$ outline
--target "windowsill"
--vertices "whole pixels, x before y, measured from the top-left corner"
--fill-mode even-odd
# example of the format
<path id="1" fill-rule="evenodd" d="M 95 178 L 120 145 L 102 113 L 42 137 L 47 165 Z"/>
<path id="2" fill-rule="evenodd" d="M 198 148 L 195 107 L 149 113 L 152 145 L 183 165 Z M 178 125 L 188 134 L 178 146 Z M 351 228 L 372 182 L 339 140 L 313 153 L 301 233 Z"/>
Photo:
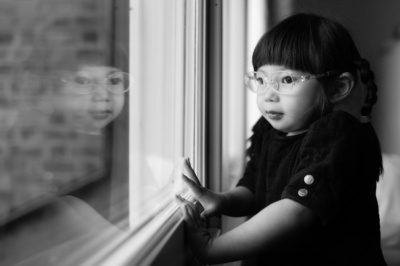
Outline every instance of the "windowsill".
<path id="1" fill-rule="evenodd" d="M 181 216 L 179 206 L 173 202 L 171 204 L 139 230 L 130 234 L 124 240 L 107 252 L 102 252 L 102 255 L 92 259 L 83 265 L 133 265 L 137 266 L 152 265 L 172 265 L 176 266 L 183 265 L 189 265 L 191 256 L 190 252 L 186 246 L 184 239 L 183 220 Z"/>

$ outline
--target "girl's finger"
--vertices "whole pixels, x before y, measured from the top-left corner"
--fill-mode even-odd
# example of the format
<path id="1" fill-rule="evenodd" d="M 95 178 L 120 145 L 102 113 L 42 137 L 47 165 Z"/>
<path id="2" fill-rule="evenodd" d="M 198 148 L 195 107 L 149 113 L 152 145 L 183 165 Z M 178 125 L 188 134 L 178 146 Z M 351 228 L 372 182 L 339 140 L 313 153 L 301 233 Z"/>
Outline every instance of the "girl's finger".
<path id="1" fill-rule="evenodd" d="M 186 200 L 179 195 L 177 193 L 175 196 L 176 200 L 177 198 L 177 203 L 181 206 L 187 202 L 187 200 Z"/>
<path id="2" fill-rule="evenodd" d="M 194 221 L 195 219 L 195 214 L 193 210 L 190 205 L 186 205 L 187 211 L 190 218 Z"/>
<path id="3" fill-rule="evenodd" d="M 188 215 L 190 218 L 190 222 L 192 225 L 193 226 L 197 228 L 200 228 L 202 225 L 203 220 L 202 219 L 199 215 L 198 211 L 197 211 L 195 206 L 190 205 L 186 205 L 188 213 Z"/>
<path id="4" fill-rule="evenodd" d="M 189 225 L 193 226 L 193 218 L 191 217 L 192 215 L 189 210 L 190 210 L 190 209 L 186 203 L 181 203 L 180 206 L 180 208 L 182 212 L 184 221 L 188 223 Z"/>
<path id="5" fill-rule="evenodd" d="M 192 211 L 190 207 L 190 205 L 185 205 L 185 209 L 187 216 L 188 219 L 187 220 L 188 222 L 193 223 L 194 219 L 193 220 L 193 215 Z"/>
<path id="6" fill-rule="evenodd" d="M 195 203 L 192 202 L 187 200 L 179 195 L 177 194 L 176 193 L 175 197 L 177 200 L 177 202 L 181 207 L 185 205 L 189 205 L 190 207 L 194 209 L 195 207 L 196 209 Z"/>
<path id="7" fill-rule="evenodd" d="M 202 192 L 202 187 L 192 180 L 183 174 L 182 177 L 183 181 L 188 185 L 190 189 L 195 195 L 200 196 Z"/>
<path id="8" fill-rule="evenodd" d="M 204 219 L 200 216 L 196 206 L 194 203 L 190 202 L 178 195 L 176 195 L 177 200 L 180 206 L 183 216 L 183 218 L 188 225 L 189 226 L 193 228 L 199 228 L 203 226 Z"/>
<path id="9" fill-rule="evenodd" d="M 191 205 L 185 205 L 184 208 L 184 219 L 185 221 L 190 227 L 195 228 L 197 227 L 196 219 L 193 216 L 193 212 L 190 206 Z"/>
<path id="10" fill-rule="evenodd" d="M 188 226 L 194 229 L 199 228 L 199 222 L 197 218 L 196 219 L 196 214 L 193 208 L 189 205 L 184 204 L 184 219 Z"/>
<path id="11" fill-rule="evenodd" d="M 198 179 L 196 174 L 192 168 L 190 164 L 189 158 L 186 158 L 183 167 L 183 172 L 187 175 L 189 179 L 193 180 L 197 185 L 201 185 L 199 180 Z"/>

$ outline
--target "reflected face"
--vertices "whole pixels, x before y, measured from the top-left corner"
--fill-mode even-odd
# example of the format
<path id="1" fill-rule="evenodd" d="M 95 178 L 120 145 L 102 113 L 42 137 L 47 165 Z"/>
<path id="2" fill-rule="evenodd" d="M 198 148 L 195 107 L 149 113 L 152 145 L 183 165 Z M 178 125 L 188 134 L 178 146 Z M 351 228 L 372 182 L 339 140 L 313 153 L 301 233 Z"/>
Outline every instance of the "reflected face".
<path id="1" fill-rule="evenodd" d="M 290 94 L 280 94 L 269 88 L 263 93 L 257 94 L 257 105 L 263 116 L 275 129 L 292 135 L 308 128 L 314 111 L 322 90 L 322 86 L 315 78 L 307 81 L 295 83 Z M 277 71 L 287 71 L 291 73 L 295 76 L 309 74 L 307 73 L 291 70 L 281 66 L 271 65 L 266 65 L 259 68 L 257 71 L 261 72 L 264 76 L 268 77 L 273 73 Z"/>
<path id="2" fill-rule="evenodd" d="M 75 73 L 69 76 L 67 80 L 63 83 L 61 90 L 62 100 L 62 105 L 66 108 L 65 112 L 70 112 L 65 114 L 69 121 L 68 122 L 85 131 L 94 132 L 98 131 L 106 126 L 112 121 L 121 113 L 124 103 L 124 95 L 123 90 L 119 93 L 113 93 L 109 90 L 118 90 L 120 87 L 123 88 L 123 77 L 119 74 L 119 70 L 111 67 L 99 66 L 83 66 Z"/>

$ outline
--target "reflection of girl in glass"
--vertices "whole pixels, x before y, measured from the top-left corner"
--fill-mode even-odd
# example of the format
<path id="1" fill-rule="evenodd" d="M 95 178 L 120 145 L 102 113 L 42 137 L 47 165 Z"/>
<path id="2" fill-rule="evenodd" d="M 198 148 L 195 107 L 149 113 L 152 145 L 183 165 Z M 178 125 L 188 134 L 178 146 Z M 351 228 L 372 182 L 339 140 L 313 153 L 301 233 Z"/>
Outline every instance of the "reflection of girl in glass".
<path id="1" fill-rule="evenodd" d="M 61 78 L 60 100 L 57 106 L 66 120 L 66 124 L 70 125 L 79 131 L 91 134 L 96 134 L 116 118 L 121 112 L 124 105 L 124 93 L 129 90 L 129 84 L 131 80 L 129 74 L 112 67 L 89 65 L 82 66 L 74 73 L 65 73 Z"/>
<path id="2" fill-rule="evenodd" d="M 60 264 L 74 259 L 74 252 L 83 250 L 92 252 L 108 236 L 118 236 L 121 232 L 117 227 L 124 227 L 126 216 L 123 200 L 127 200 L 126 187 L 126 175 L 116 174 L 114 170 L 125 172 L 121 164 L 127 158 L 125 150 L 115 152 L 113 141 L 116 124 L 124 131 L 124 124 L 115 121 L 123 112 L 126 93 L 129 89 L 129 76 L 125 69 L 127 57 L 119 47 L 114 48 L 107 45 L 96 45 L 84 47 L 54 46 L 52 42 L 45 42 L 37 46 L 28 61 L 21 64 L 14 87 L 23 103 L 18 119 L 13 129 L 8 145 L 18 152 L 10 152 L 8 158 L 11 163 L 9 167 L 12 183 L 12 194 L 11 209 L 19 211 L 11 213 L 0 231 L 0 246 L 4 247 L 0 264 L 9 262 L 14 265 L 23 259 L 26 265 Z M 109 44 L 110 40 L 105 35 L 106 40 L 98 43 Z M 121 145 L 126 145 L 123 138 L 118 135 Z M 119 212 L 110 213 L 113 207 Z M 71 261 L 70 265 L 79 265 Z"/>
<path id="3" fill-rule="evenodd" d="M 45 42 L 38 46 L 30 59 L 23 63 L 18 75 L 19 79 L 16 85 L 25 108 L 20 120 L 25 124 L 19 124 L 22 130 L 36 128 L 35 142 L 28 139 L 29 145 L 35 145 L 46 151 L 36 158 L 26 157 L 26 162 L 34 164 L 35 170 L 30 172 L 29 180 L 38 187 L 38 191 L 32 198 L 49 193 L 62 196 L 74 190 L 74 195 L 82 199 L 88 203 L 104 216 L 109 217 L 111 185 L 111 172 L 115 170 L 123 172 L 120 166 L 126 158 L 126 150 L 119 149 L 115 154 L 113 147 L 114 129 L 118 128 L 119 135 L 127 136 L 124 117 L 117 122 L 115 121 L 124 110 L 125 96 L 132 84 L 132 80 L 126 70 L 128 55 L 118 42 L 113 45 L 89 45 L 84 48 L 78 46 L 66 47 L 55 47 L 52 42 Z M 111 36 L 104 32 L 98 36 L 100 43 L 109 44 Z M 20 172 L 20 176 L 28 176 L 28 168 L 15 169 Z M 21 191 L 15 193 L 30 194 Z M 119 137 L 119 141 L 124 142 L 123 138 Z M 128 182 L 124 179 L 122 183 Z"/>

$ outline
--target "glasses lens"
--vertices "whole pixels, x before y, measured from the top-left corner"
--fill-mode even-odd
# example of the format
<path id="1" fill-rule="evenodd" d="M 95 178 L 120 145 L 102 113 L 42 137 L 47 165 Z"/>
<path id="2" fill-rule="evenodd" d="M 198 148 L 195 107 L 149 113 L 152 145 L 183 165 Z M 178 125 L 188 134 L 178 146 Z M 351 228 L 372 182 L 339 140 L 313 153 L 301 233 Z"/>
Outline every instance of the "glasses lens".
<path id="1" fill-rule="evenodd" d="M 132 79 L 128 73 L 122 72 L 118 72 L 111 74 L 107 79 L 107 87 L 112 93 L 119 94 L 123 93 L 129 90 Z"/>
<path id="2" fill-rule="evenodd" d="M 93 84 L 92 79 L 89 74 L 85 73 L 81 72 L 83 73 L 77 73 L 66 78 L 67 81 L 77 93 L 84 94 L 92 93 L 91 92 Z"/>
<path id="3" fill-rule="evenodd" d="M 294 80 L 291 74 L 287 72 L 276 72 L 271 76 L 271 80 L 275 81 L 272 88 L 277 91 L 284 94 L 286 93 L 290 93 L 290 92 L 292 89 L 294 82 Z"/>
<path id="4" fill-rule="evenodd" d="M 259 93 L 263 90 L 265 83 L 262 75 L 256 72 L 250 72 L 245 75 L 245 82 L 248 88 L 249 89 L 253 92 L 255 93 Z"/>

